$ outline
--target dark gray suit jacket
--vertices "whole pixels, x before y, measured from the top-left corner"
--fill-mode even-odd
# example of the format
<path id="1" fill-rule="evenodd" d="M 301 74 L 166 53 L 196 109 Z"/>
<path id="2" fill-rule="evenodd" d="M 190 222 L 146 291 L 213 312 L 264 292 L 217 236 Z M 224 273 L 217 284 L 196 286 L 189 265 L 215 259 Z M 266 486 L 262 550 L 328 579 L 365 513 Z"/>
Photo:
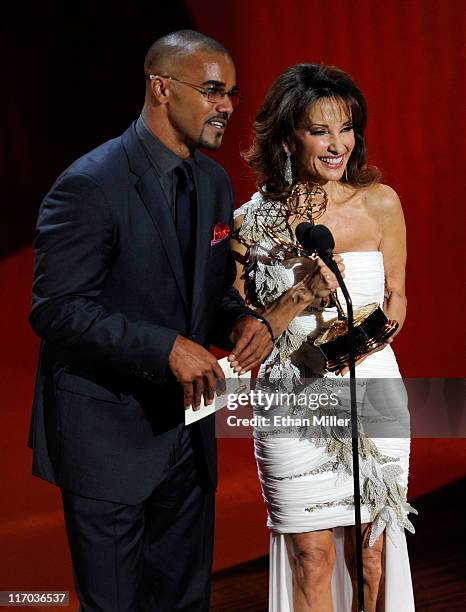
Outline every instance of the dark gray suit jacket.
<path id="1" fill-rule="evenodd" d="M 167 367 L 168 356 L 178 333 L 207 347 L 212 342 L 226 346 L 234 322 L 248 310 L 231 285 L 235 274 L 227 239 L 211 247 L 214 226 L 220 222 L 232 225 L 232 194 L 230 180 L 220 165 L 198 152 L 195 165 L 198 202 L 194 287 L 191 308 L 187 296 L 183 267 L 173 220 L 158 178 L 132 126 L 121 137 L 111 140 L 77 160 L 61 175 L 43 201 L 38 217 L 31 326 L 42 339 L 35 391 L 29 443 L 33 450 L 33 473 L 83 496 L 130 504 L 138 503 L 148 496 L 161 477 L 178 427 L 184 420 L 182 390 Z M 190 428 L 200 475 L 215 486 L 216 479 L 216 452 L 214 422 L 212 417 Z"/>

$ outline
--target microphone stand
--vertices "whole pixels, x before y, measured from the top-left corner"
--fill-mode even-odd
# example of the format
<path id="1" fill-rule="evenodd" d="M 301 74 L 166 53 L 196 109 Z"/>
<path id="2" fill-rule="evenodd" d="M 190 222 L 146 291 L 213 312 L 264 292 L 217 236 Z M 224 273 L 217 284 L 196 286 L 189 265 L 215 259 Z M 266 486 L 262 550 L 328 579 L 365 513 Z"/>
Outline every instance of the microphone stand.
<path id="1" fill-rule="evenodd" d="M 353 307 L 351 298 L 331 251 L 321 255 L 322 259 L 335 275 L 341 289 L 347 305 L 347 320 L 349 347 L 350 394 L 351 406 L 352 455 L 354 494 L 355 520 L 355 552 L 357 583 L 357 608 L 358 612 L 364 612 L 364 583 L 361 526 L 361 502 L 360 495 L 359 462 L 358 425 L 357 415 L 356 392 L 355 360 Z"/>

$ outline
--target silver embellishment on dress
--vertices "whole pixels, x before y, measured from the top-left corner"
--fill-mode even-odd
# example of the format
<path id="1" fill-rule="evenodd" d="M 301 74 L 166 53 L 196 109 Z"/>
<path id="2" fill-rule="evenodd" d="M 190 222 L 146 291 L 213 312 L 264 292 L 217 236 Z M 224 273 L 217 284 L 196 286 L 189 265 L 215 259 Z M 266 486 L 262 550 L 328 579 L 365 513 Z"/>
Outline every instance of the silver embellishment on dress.
<path id="1" fill-rule="evenodd" d="M 337 471 L 338 467 L 338 461 L 330 460 L 318 467 L 308 471 L 297 474 L 289 475 L 275 478 L 280 481 L 286 480 L 290 480 L 307 476 L 311 475 L 315 475 L 331 471 Z"/>
<path id="2" fill-rule="evenodd" d="M 287 475 L 287 476 L 276 477 L 276 480 L 282 481 L 285 480 L 290 480 L 305 477 L 307 476 L 320 474 L 332 471 L 334 472 L 338 471 L 339 467 L 338 461 L 331 459 L 320 466 L 311 470 L 306 471 L 298 474 Z M 392 463 L 399 461 L 399 457 L 393 457 L 381 454 L 379 456 L 379 461 L 381 464 Z"/>
<path id="3" fill-rule="evenodd" d="M 353 496 L 349 496 L 341 500 L 337 500 L 314 504 L 312 506 L 305 508 L 305 512 L 312 512 L 326 508 L 333 507 L 341 506 L 342 505 L 349 506 L 353 505 L 354 500 Z"/>

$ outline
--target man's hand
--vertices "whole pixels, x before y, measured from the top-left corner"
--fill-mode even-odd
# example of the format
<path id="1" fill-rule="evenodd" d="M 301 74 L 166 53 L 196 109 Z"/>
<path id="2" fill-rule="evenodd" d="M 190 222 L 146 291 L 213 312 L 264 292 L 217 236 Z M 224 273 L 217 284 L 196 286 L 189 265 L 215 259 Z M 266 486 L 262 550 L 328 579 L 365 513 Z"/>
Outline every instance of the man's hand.
<path id="1" fill-rule="evenodd" d="M 234 347 L 228 358 L 234 371 L 242 374 L 252 369 L 261 363 L 272 350 L 272 338 L 267 326 L 258 319 L 253 316 L 244 316 L 236 322 L 229 339 L 234 343 Z"/>
<path id="2" fill-rule="evenodd" d="M 206 405 L 211 405 L 214 399 L 216 388 L 216 379 L 224 380 L 224 375 L 222 370 L 214 356 L 200 345 L 182 336 L 177 336 L 169 356 L 168 364 L 176 379 L 182 384 L 184 392 L 184 405 L 187 410 L 192 404 L 193 410 L 199 410 L 202 395 Z"/>

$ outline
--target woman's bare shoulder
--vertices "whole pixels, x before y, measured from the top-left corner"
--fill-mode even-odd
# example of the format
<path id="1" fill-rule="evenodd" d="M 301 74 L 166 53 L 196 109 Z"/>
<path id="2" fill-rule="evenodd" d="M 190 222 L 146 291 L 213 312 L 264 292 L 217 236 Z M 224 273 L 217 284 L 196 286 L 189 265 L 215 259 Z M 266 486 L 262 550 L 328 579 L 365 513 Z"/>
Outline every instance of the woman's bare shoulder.
<path id="1" fill-rule="evenodd" d="M 380 183 L 375 183 L 366 189 L 365 199 L 367 205 L 373 214 L 382 215 L 395 215 L 401 213 L 401 203 L 398 195 L 394 189 L 387 185 Z"/>

